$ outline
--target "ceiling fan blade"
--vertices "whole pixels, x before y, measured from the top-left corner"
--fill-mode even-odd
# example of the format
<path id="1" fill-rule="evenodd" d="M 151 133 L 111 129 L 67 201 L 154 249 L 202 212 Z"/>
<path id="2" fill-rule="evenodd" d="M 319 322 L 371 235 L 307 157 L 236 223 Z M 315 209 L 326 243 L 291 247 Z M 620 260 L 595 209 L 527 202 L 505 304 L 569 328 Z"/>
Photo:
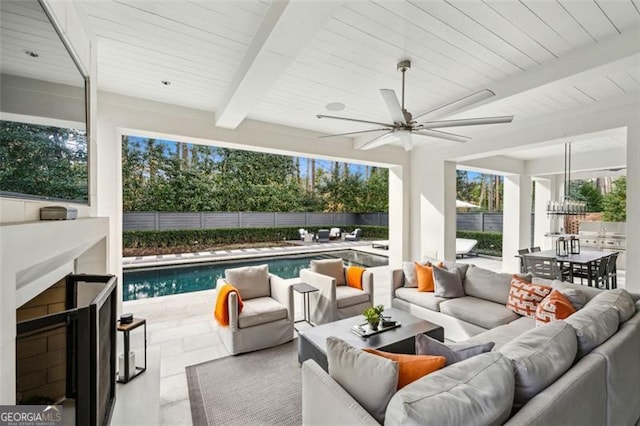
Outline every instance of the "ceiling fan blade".
<path id="1" fill-rule="evenodd" d="M 358 149 L 363 150 L 367 150 L 381 146 L 388 143 L 392 141 L 395 136 L 394 131 L 390 131 L 373 139 L 361 145 Z"/>
<path id="2" fill-rule="evenodd" d="M 413 148 L 411 133 L 410 131 L 399 131 L 397 132 L 400 138 L 400 140 L 406 152 L 407 151 L 411 151 Z"/>
<path id="3" fill-rule="evenodd" d="M 436 130 L 425 129 L 421 130 L 416 130 L 411 133 L 422 136 L 426 136 L 438 138 L 457 142 L 464 143 L 471 138 L 454 134 L 440 131 Z"/>
<path id="4" fill-rule="evenodd" d="M 431 121 L 422 123 L 418 126 L 425 129 L 438 128 L 481 125 L 492 124 L 500 124 L 512 122 L 514 116 L 498 116 L 496 117 L 473 118 L 465 119 L 446 120 L 438 121 Z"/>
<path id="5" fill-rule="evenodd" d="M 371 132 L 388 131 L 392 129 L 388 128 L 383 128 L 367 130 L 357 131 L 344 133 L 336 134 L 325 135 L 318 137 L 321 138 L 327 138 L 341 136 L 347 136 Z"/>
<path id="6" fill-rule="evenodd" d="M 380 91 L 392 119 L 394 123 L 406 124 L 406 120 L 402 108 L 394 91 L 390 89 L 381 89 Z"/>
<path id="7" fill-rule="evenodd" d="M 433 119 L 449 115 L 457 111 L 494 96 L 496 94 L 490 90 L 486 89 L 456 100 L 450 103 L 414 117 L 417 120 Z"/>
<path id="8" fill-rule="evenodd" d="M 319 114 L 315 116 L 318 118 L 327 118 L 347 121 L 363 123 L 370 124 L 380 125 L 388 127 L 393 127 L 393 124 L 371 121 L 357 119 L 351 118 L 328 115 Z"/>

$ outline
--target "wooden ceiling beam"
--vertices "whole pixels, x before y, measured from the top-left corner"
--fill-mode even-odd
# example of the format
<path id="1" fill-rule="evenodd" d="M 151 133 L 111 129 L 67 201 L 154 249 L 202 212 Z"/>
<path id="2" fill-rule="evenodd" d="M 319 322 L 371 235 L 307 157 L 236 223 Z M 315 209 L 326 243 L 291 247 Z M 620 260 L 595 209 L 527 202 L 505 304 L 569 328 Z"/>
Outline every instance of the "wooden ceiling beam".
<path id="1" fill-rule="evenodd" d="M 220 105 L 216 111 L 216 126 L 226 128 L 235 129 L 248 115 L 296 57 L 308 44 L 325 23 L 341 5 L 341 2 L 311 2 L 279 0 L 272 3 L 263 21 L 251 43 Z"/>

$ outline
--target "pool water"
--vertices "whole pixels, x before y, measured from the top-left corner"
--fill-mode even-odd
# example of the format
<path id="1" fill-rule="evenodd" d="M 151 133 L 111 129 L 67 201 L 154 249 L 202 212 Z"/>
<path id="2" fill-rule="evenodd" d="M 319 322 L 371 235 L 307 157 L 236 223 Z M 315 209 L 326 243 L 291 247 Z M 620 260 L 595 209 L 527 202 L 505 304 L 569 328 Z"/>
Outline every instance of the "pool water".
<path id="1" fill-rule="evenodd" d="M 301 269 L 308 268 L 311 260 L 321 259 L 342 258 L 346 264 L 366 267 L 387 266 L 388 262 L 388 257 L 349 250 L 318 253 L 308 255 L 296 255 L 262 258 L 254 258 L 250 260 L 190 264 L 125 270 L 123 276 L 123 300 L 125 301 L 211 289 L 215 288 L 218 279 L 224 277 L 225 269 L 247 266 L 253 266 L 267 263 L 269 267 L 269 272 L 286 279 L 298 277 Z"/>

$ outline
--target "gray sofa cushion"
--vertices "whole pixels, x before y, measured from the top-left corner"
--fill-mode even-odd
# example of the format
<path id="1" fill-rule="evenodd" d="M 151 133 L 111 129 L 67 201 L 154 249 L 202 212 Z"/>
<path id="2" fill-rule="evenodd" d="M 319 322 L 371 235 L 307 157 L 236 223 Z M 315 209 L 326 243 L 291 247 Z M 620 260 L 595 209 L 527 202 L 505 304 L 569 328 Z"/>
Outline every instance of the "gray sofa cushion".
<path id="1" fill-rule="evenodd" d="M 467 322 L 489 329 L 511 322 L 519 318 L 519 316 L 505 307 L 504 305 L 473 297 L 466 296 L 445 301 L 439 304 L 441 312 Z"/>
<path id="2" fill-rule="evenodd" d="M 440 311 L 439 307 L 440 303 L 446 300 L 445 298 L 437 297 L 431 292 L 418 292 L 417 288 L 398 288 L 395 293 L 396 297 L 407 302 L 429 309 L 436 312 Z"/>
<path id="3" fill-rule="evenodd" d="M 618 312 L 613 306 L 599 305 L 591 305 L 587 304 L 583 309 L 573 314 L 563 321 L 569 323 L 575 330 L 578 343 L 578 348 L 577 359 L 581 358 L 610 337 L 617 331 L 619 323 L 619 317 Z"/>
<path id="4" fill-rule="evenodd" d="M 579 289 L 569 288 L 563 288 L 557 290 L 562 293 L 571 303 L 576 310 L 580 310 L 586 305 L 587 301 L 587 297 L 585 293 Z"/>
<path id="5" fill-rule="evenodd" d="M 269 279 L 268 265 L 264 265 L 234 268 L 225 270 L 225 281 L 235 287 L 239 292 L 242 299 L 245 300 L 261 297 L 270 297 L 270 283 Z"/>
<path id="6" fill-rule="evenodd" d="M 491 301 L 505 305 L 507 303 L 510 285 L 513 274 L 499 273 L 470 265 L 466 273 L 464 283 L 464 290 L 466 295 L 475 297 Z M 521 275 L 525 280 L 530 281 L 531 276 Z"/>
<path id="7" fill-rule="evenodd" d="M 454 268 L 450 271 L 435 266 L 433 267 L 434 287 L 435 287 L 434 294 L 436 297 L 453 298 L 463 297 L 465 294 L 463 288 L 461 276 L 458 269 Z"/>
<path id="8" fill-rule="evenodd" d="M 500 326 L 474 336 L 464 341 L 466 344 L 476 343 L 495 342 L 494 350 L 497 350 L 517 337 L 530 330 L 535 328 L 535 319 L 527 317 L 521 317 L 507 324 Z"/>
<path id="9" fill-rule="evenodd" d="M 275 321 L 287 318 L 288 312 L 286 307 L 282 305 L 276 300 L 270 297 L 259 297 L 244 301 L 244 305 L 243 309 L 238 315 L 238 324 L 239 328 L 246 328 L 257 325 Z"/>
<path id="10" fill-rule="evenodd" d="M 556 321 L 530 330 L 501 347 L 498 351 L 513 361 L 515 373 L 514 409 L 519 409 L 542 390 L 552 383 L 571 367 L 575 359 L 577 348 L 577 340 L 574 330 L 570 325 L 560 321 Z"/>
<path id="11" fill-rule="evenodd" d="M 395 394 L 387 406 L 385 425 L 467 425 L 471 424 L 482 425 L 502 425 L 508 418 L 511 411 L 514 388 L 514 378 L 510 361 L 498 352 L 489 352 L 452 365 L 428 375 L 404 387 Z"/>
<path id="12" fill-rule="evenodd" d="M 576 284 L 571 283 L 558 280 L 553 280 L 551 283 L 551 287 L 555 289 L 561 290 L 568 289 L 576 289 L 582 292 L 586 297 L 586 302 L 587 302 L 602 292 L 602 290 L 584 285 Z"/>
<path id="13" fill-rule="evenodd" d="M 397 363 L 382 357 L 364 352 L 335 337 L 329 337 L 326 342 L 327 350 L 328 371 L 330 376 L 337 382 L 380 423 L 384 422 L 386 408 L 389 401 L 396 391 L 398 382 L 399 368 Z"/>
<path id="14" fill-rule="evenodd" d="M 612 306 L 618 311 L 620 323 L 624 323 L 634 315 L 636 310 L 634 302 L 630 294 L 625 289 L 617 289 L 613 290 L 608 290 L 602 292 L 589 301 L 588 305 L 599 304 L 599 305 Z"/>
<path id="15" fill-rule="evenodd" d="M 370 294 L 364 291 L 348 286 L 336 286 L 336 296 L 337 306 L 339 309 L 358 304 L 368 302 L 370 297 Z"/>
<path id="16" fill-rule="evenodd" d="M 415 337 L 415 353 L 418 355 L 425 355 L 444 356 L 446 359 L 446 365 L 450 365 L 483 353 L 491 351 L 495 344 L 493 342 L 479 343 L 458 343 L 444 344 L 437 340 L 423 334 L 417 334 Z"/>
<path id="17" fill-rule="evenodd" d="M 344 265 L 342 259 L 324 259 L 322 260 L 312 260 L 310 263 L 310 270 L 314 272 L 334 278 L 336 281 L 336 285 L 346 285 L 346 280 L 345 276 Z"/>

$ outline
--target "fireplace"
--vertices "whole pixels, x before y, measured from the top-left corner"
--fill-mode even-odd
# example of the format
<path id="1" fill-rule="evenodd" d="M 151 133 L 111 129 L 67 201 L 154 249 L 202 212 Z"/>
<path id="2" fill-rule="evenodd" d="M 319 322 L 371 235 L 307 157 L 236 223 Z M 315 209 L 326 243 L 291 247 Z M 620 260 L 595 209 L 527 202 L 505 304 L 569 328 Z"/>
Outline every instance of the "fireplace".
<path id="1" fill-rule="evenodd" d="M 115 276 L 83 275 L 68 276 L 47 289 L 16 310 L 17 323 L 16 338 L 16 404 L 65 404 L 65 417 L 72 406 L 76 425 L 97 425 L 108 424 L 115 399 L 116 314 L 117 302 Z"/>

